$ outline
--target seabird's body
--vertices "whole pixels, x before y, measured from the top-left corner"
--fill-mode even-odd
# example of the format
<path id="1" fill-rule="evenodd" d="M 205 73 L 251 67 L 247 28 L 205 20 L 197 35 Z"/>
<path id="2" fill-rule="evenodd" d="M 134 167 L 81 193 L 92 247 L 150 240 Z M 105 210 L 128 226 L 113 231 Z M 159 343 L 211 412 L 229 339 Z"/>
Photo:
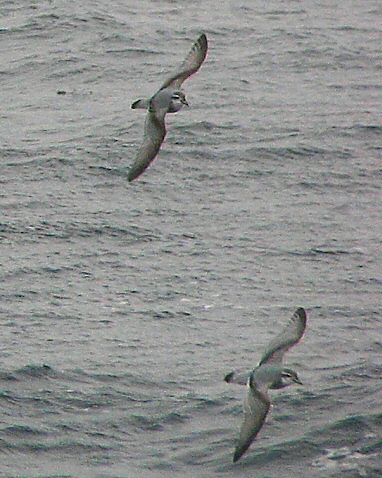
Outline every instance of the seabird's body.
<path id="1" fill-rule="evenodd" d="M 244 404 L 244 410 L 245 414 L 243 423 L 241 427 L 238 442 L 235 451 L 233 461 L 238 461 L 247 450 L 257 435 L 263 425 L 271 404 L 268 393 L 268 389 L 283 388 L 293 383 L 301 383 L 295 371 L 283 367 L 282 361 L 284 353 L 300 340 L 305 330 L 307 317 L 304 309 L 299 307 L 293 315 L 282 332 L 278 335 L 269 343 L 266 351 L 260 361 L 258 366 L 251 372 L 246 372 L 234 371 L 225 376 L 225 381 L 229 383 L 235 383 L 241 385 L 247 384 L 247 395 Z"/>
<path id="2" fill-rule="evenodd" d="M 165 118 L 166 113 L 174 113 L 180 110 L 184 105 L 188 105 L 184 94 L 180 89 L 184 81 L 190 76 L 198 71 L 206 56 L 208 47 L 206 34 L 202 34 L 198 39 L 181 65 L 162 85 L 158 92 L 150 99 L 139 99 L 130 106 L 134 109 L 148 109 L 148 112 L 145 123 L 143 143 L 140 147 L 128 174 L 128 178 L 129 182 L 133 181 L 146 169 L 156 156 L 166 135 Z"/>

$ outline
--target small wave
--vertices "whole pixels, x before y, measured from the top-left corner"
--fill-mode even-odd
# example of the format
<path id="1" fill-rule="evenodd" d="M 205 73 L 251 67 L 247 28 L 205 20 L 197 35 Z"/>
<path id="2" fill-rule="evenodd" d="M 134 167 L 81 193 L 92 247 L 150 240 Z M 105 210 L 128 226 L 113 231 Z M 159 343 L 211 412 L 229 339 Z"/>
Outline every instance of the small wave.
<path id="1" fill-rule="evenodd" d="M 15 371 L 15 376 L 19 378 L 26 377 L 40 378 L 45 377 L 55 377 L 59 374 L 54 370 L 47 364 L 37 365 L 31 364 L 20 368 Z"/>
<path id="2" fill-rule="evenodd" d="M 14 236 L 24 237 L 30 241 L 33 237 L 37 238 L 54 238 L 69 239 L 79 237 L 95 237 L 99 236 L 120 238 L 124 240 L 129 240 L 133 243 L 138 242 L 146 242 L 157 239 L 157 235 L 152 231 L 132 225 L 130 228 L 123 228 L 106 224 L 89 224 L 85 222 L 64 223 L 43 221 L 38 224 L 0 224 L 0 233 L 7 237 Z"/>

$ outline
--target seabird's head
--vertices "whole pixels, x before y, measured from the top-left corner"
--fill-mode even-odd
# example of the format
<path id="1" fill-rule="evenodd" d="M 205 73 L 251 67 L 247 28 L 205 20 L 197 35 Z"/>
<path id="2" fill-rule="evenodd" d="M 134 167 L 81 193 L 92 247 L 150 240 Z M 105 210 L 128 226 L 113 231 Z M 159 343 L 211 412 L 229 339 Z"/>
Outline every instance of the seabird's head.
<path id="1" fill-rule="evenodd" d="M 302 385 L 302 383 L 299 378 L 296 372 L 291 369 L 285 368 L 284 368 L 281 375 L 282 387 L 285 387 L 295 383 Z"/>
<path id="2" fill-rule="evenodd" d="M 172 94 L 168 111 L 169 113 L 173 113 L 179 111 L 184 105 L 189 106 L 184 93 L 181 91 L 177 91 L 172 93 Z"/>

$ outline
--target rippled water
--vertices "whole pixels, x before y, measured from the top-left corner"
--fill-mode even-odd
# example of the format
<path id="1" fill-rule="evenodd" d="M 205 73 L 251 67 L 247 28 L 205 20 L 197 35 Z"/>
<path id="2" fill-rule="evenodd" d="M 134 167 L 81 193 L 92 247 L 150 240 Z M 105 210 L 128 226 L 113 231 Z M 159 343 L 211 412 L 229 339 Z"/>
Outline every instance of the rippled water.
<path id="1" fill-rule="evenodd" d="M 79 2 L 37 1 L 27 4 L 4 0 L 0 5 L 1 163 L 2 302 L 0 388 L 1 409 L 0 452 L 1 477 L 319 477 L 378 477 L 381 472 L 381 351 L 381 231 L 381 131 L 382 88 L 381 5 L 379 1 L 176 1 L 115 1 Z M 304 339 L 285 359 L 297 370 L 305 386 L 276 391 L 267 423 L 243 460 L 233 466 L 232 456 L 242 412 L 243 388 L 227 385 L 221 378 L 233 368 L 254 368 L 265 345 L 299 305 L 309 309 L 309 325 Z M 129 167 L 142 136 L 144 112 L 130 110 L 131 101 L 154 93 L 168 72 L 180 62 L 202 30 L 209 36 L 209 56 L 199 72 L 184 85 L 191 108 L 168 117 L 168 135 L 158 158 L 140 179 L 130 184 L 112 169 Z"/>

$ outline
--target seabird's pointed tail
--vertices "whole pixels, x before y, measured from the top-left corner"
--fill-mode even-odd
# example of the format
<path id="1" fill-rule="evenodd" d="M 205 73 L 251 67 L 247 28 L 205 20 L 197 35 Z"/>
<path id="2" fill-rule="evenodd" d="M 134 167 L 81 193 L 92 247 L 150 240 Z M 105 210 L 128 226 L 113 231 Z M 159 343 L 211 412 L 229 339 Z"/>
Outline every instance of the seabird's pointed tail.
<path id="1" fill-rule="evenodd" d="M 148 109 L 149 107 L 149 100 L 147 99 L 139 99 L 137 100 L 131 104 L 131 108 L 134 109 Z"/>

